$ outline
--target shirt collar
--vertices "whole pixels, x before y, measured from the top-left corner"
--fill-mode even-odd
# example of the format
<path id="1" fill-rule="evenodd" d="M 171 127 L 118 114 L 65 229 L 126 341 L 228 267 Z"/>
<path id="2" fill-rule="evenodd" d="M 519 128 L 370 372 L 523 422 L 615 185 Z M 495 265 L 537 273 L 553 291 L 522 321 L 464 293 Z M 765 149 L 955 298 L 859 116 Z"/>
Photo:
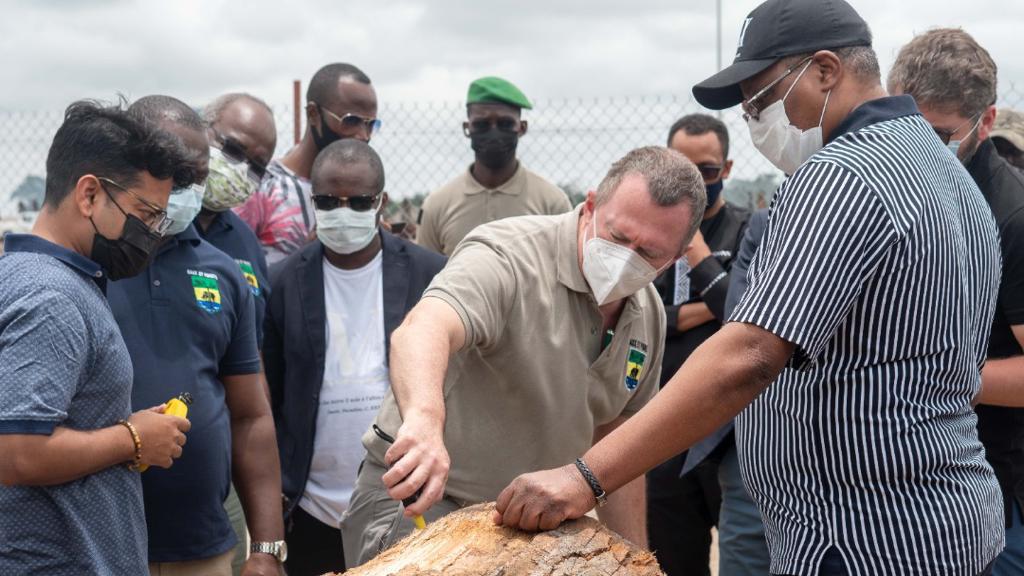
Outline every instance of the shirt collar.
<path id="1" fill-rule="evenodd" d="M 197 231 L 195 223 L 191 223 L 186 229 L 176 235 L 167 238 L 159 247 L 157 253 L 158 255 L 168 251 L 182 243 L 187 242 L 195 246 L 201 243 L 202 240 Z"/>
<path id="2" fill-rule="evenodd" d="M 480 182 L 476 180 L 472 173 L 472 163 L 465 172 L 466 184 L 464 192 L 467 195 L 475 195 L 486 191 L 491 190 L 505 194 L 516 196 L 520 195 L 526 188 L 526 174 L 521 162 L 519 162 L 515 171 L 510 179 L 498 187 L 490 189 L 483 186 Z"/>
<path id="3" fill-rule="evenodd" d="M 557 268 L 558 280 L 567 287 L 577 292 L 590 293 L 590 288 L 580 268 L 578 253 L 578 226 L 584 205 L 582 203 L 578 208 L 562 216 L 558 226 L 557 239 Z"/>
<path id="4" fill-rule="evenodd" d="M 92 260 L 63 246 L 54 243 L 33 234 L 22 234 L 9 233 L 4 238 L 4 252 L 20 252 L 41 254 L 53 257 L 75 270 L 90 278 L 104 291 L 106 287 L 106 279 L 101 267 Z"/>
<path id="5" fill-rule="evenodd" d="M 204 237 L 208 237 L 212 236 L 221 230 L 226 231 L 230 231 L 233 229 L 233 225 L 227 215 L 228 211 L 223 212 L 215 212 L 214 216 L 205 232 L 206 233 L 200 232 L 200 228 L 196 225 L 194 220 L 192 225 L 200 236 Z"/>
<path id="6" fill-rule="evenodd" d="M 830 142 L 847 133 L 857 131 L 873 124 L 920 113 L 916 104 L 912 97 L 908 95 L 889 96 L 871 100 L 862 104 L 849 113 L 846 117 L 837 127 L 829 137 Z"/>

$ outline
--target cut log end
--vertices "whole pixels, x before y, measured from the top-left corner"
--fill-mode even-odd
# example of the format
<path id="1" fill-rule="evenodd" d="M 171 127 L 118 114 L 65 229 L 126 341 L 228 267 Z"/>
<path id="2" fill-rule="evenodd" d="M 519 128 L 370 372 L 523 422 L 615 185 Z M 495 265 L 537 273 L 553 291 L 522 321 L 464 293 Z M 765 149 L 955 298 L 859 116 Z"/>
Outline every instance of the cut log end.
<path id="1" fill-rule="evenodd" d="M 508 576 L 664 576 L 654 556 L 632 544 L 593 519 L 587 517 L 567 522 L 554 531 L 529 533 L 496 526 L 492 522 L 493 502 L 460 510 L 428 525 L 426 530 L 417 531 L 365 565 L 346 571 L 346 576 L 466 576 L 475 575 Z"/>

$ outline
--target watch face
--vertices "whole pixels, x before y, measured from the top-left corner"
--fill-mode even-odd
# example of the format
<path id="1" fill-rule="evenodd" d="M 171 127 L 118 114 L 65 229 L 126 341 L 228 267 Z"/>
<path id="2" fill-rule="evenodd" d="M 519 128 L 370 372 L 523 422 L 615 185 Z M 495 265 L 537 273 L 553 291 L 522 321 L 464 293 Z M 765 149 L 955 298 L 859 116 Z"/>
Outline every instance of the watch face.
<path id="1" fill-rule="evenodd" d="M 285 541 L 280 541 L 279 544 L 276 556 L 281 563 L 284 563 L 287 559 L 288 553 L 288 549 L 287 545 Z"/>

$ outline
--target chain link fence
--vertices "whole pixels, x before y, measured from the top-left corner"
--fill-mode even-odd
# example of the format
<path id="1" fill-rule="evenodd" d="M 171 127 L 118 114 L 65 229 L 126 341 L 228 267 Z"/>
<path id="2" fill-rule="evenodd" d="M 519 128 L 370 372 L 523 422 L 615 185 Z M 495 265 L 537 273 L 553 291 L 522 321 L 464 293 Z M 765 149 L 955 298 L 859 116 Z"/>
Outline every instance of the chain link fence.
<path id="1" fill-rule="evenodd" d="M 533 110 L 523 112 L 530 129 L 519 145 L 519 157 L 526 166 L 563 188 L 575 200 L 596 186 L 612 163 L 631 149 L 646 145 L 665 145 L 669 126 L 684 114 L 706 111 L 687 95 L 559 98 L 535 100 Z M 371 143 L 384 159 L 389 196 L 409 212 L 430 192 L 464 171 L 472 161 L 472 153 L 461 127 L 466 115 L 464 102 L 382 102 L 379 112 L 384 127 Z M 0 112 L 0 218 L 9 222 L 30 221 L 41 200 L 47 150 L 64 114 L 61 110 Z M 724 192 L 728 200 L 751 209 L 767 204 L 782 175 L 758 153 L 749 141 L 748 131 L 737 107 L 719 114 L 731 134 L 730 156 L 735 165 Z M 276 155 L 282 155 L 293 143 L 295 115 L 291 104 L 273 105 L 279 138 Z M 1004 82 L 998 106 L 1024 110 L 1024 87 Z"/>

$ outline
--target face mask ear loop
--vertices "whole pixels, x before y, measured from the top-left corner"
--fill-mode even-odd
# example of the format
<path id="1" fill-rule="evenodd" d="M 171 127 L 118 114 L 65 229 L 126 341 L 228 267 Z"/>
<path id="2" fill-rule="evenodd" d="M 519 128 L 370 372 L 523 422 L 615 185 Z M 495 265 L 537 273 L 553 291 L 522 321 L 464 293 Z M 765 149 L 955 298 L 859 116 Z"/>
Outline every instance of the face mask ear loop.
<path id="1" fill-rule="evenodd" d="M 800 72 L 783 97 L 782 102 L 786 100 L 790 94 L 802 77 L 813 61 L 814 60 L 809 60 L 802 70 Z"/>
<path id="2" fill-rule="evenodd" d="M 830 96 L 831 90 L 829 90 L 826 95 L 825 103 L 824 104 L 820 119 L 819 120 L 819 127 L 821 127 L 823 123 L 823 119 L 827 108 L 828 101 Z"/>

